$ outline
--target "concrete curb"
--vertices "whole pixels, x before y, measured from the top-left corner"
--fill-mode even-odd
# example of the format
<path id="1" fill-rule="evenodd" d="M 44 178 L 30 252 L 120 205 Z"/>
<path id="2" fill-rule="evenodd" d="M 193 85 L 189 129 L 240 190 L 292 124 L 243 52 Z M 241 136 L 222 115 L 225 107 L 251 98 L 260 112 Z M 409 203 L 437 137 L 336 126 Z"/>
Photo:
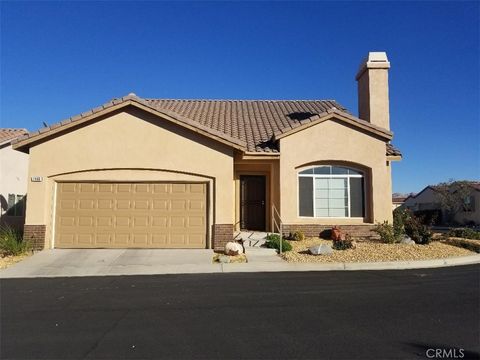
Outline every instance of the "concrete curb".
<path id="1" fill-rule="evenodd" d="M 239 272 L 275 272 L 290 271 L 294 272 L 299 271 L 346 271 L 369 270 L 399 270 L 412 269 L 433 268 L 465 265 L 480 264 L 480 254 L 474 255 L 441 259 L 391 262 L 376 262 L 354 263 L 275 263 L 258 263 L 236 264 L 222 264 L 222 271 L 226 273 Z"/>
<path id="2" fill-rule="evenodd" d="M 64 266 L 60 273 L 47 265 L 39 272 L 34 270 L 30 272 L 21 271 L 17 272 L 12 269 L 0 270 L 0 279 L 17 278 L 73 277 L 100 276 L 158 275 L 165 274 L 196 274 L 219 273 L 285 272 L 340 271 L 393 270 L 418 269 L 480 264 L 480 254 L 442 259 L 409 261 L 386 262 L 348 263 L 288 263 L 273 254 L 268 256 L 262 256 L 248 263 L 216 264 L 191 263 L 187 264 L 139 265 L 109 266 L 94 268 L 88 268 L 72 266 Z"/>

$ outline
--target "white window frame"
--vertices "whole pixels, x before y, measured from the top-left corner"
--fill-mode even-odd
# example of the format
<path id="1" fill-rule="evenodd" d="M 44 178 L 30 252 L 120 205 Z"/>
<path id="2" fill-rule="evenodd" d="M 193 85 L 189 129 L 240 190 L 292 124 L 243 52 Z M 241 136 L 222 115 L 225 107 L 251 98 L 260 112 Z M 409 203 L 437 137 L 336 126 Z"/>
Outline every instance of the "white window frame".
<path id="1" fill-rule="evenodd" d="M 364 184 L 362 196 L 363 198 L 364 212 L 365 210 L 365 177 L 364 172 L 358 169 L 339 165 L 330 165 L 320 165 L 312 166 L 305 168 L 299 170 L 297 174 L 297 198 L 298 202 L 297 211 L 297 215 L 299 218 L 310 219 L 363 219 L 363 217 L 351 217 L 351 207 L 350 184 L 350 178 L 364 178 Z M 315 203 L 316 196 L 316 192 L 315 179 L 317 178 L 338 178 L 347 179 L 348 205 L 348 216 L 344 217 L 317 217 L 317 213 Z M 309 177 L 313 178 L 313 190 L 312 194 L 313 198 L 313 217 L 307 216 L 300 216 L 300 190 L 298 178 L 302 177 Z M 320 167 L 327 167 L 325 166 L 336 167 L 340 167 L 353 170 L 362 173 L 360 174 L 301 174 L 301 172 L 311 169 L 314 169 Z"/>

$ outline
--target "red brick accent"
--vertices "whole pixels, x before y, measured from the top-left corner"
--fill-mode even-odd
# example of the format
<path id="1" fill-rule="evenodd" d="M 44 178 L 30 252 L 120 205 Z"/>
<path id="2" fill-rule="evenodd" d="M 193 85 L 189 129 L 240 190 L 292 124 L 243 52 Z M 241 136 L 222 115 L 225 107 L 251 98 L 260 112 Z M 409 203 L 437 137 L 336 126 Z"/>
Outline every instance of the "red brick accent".
<path id="1" fill-rule="evenodd" d="M 24 240 L 29 241 L 32 243 L 33 250 L 43 250 L 45 247 L 45 241 L 46 225 L 30 225 L 24 224 L 24 232 L 23 236 Z"/>
<path id="2" fill-rule="evenodd" d="M 331 230 L 334 225 L 305 224 L 284 224 L 282 229 L 284 236 L 288 236 L 290 232 L 292 233 L 295 231 L 302 231 L 306 236 L 311 237 L 319 237 L 323 238 L 330 239 Z M 375 233 L 371 230 L 376 226 L 372 225 L 336 225 L 342 232 L 342 233 L 351 235 L 356 240 L 378 240 L 379 238 L 378 234 Z"/>
<path id="3" fill-rule="evenodd" d="M 233 224 L 217 224 L 213 225 L 213 246 L 214 250 L 224 250 L 225 244 L 233 239 Z"/>

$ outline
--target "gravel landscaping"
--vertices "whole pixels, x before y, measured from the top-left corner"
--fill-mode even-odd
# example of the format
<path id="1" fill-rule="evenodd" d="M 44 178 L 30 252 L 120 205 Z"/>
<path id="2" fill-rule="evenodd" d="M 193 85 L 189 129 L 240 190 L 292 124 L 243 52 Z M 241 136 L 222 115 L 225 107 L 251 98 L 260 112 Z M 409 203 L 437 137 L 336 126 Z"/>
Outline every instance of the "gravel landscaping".
<path id="1" fill-rule="evenodd" d="M 217 253 L 213 255 L 213 263 L 219 263 L 224 262 L 220 260 L 221 257 L 226 258 L 228 258 L 228 263 L 246 263 L 248 262 L 247 258 L 245 254 L 241 254 L 234 256 L 229 256 Z"/>
<path id="2" fill-rule="evenodd" d="M 31 255 L 28 254 L 21 254 L 23 255 L 13 256 L 0 257 L 0 269 L 4 269 L 16 263 L 21 261 L 27 257 Z"/>
<path id="3" fill-rule="evenodd" d="M 387 244 L 376 242 L 358 242 L 355 249 L 343 250 L 333 250 L 332 255 L 312 255 L 308 252 L 308 248 L 314 245 L 323 244 L 331 245 L 333 241 L 316 238 L 308 238 L 303 241 L 291 241 L 292 250 L 281 255 L 287 262 L 323 262 L 327 263 L 340 262 L 370 262 L 393 261 L 423 260 L 473 255 L 477 253 L 462 248 L 449 245 L 442 242 L 435 241 L 427 245 L 421 245 Z"/>

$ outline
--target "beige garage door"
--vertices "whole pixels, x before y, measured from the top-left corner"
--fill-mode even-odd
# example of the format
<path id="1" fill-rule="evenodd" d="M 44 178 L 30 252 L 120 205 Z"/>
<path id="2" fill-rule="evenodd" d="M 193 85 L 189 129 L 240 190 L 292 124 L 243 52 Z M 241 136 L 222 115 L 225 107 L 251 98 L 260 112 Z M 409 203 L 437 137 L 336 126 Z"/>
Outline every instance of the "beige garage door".
<path id="1" fill-rule="evenodd" d="M 60 248 L 206 248 L 207 216 L 206 201 L 207 186 L 203 183 L 58 183 L 57 190 L 55 228 L 55 247 Z"/>

